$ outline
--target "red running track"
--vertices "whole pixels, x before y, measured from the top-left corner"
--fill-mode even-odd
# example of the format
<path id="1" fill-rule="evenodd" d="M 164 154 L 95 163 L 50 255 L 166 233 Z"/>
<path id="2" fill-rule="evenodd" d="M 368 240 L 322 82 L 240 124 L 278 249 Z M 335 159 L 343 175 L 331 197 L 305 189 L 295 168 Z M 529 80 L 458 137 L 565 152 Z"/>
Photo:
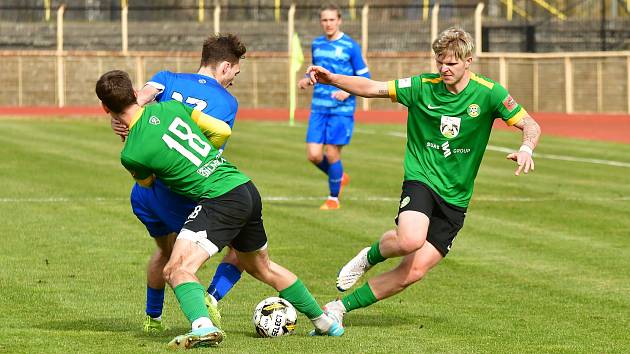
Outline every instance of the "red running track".
<path id="1" fill-rule="evenodd" d="M 611 141 L 625 143 L 630 143 L 630 115 L 608 114 L 582 114 L 540 113 L 532 114 L 541 126 L 544 135 L 551 135 L 594 140 Z M 104 112 L 100 107 L 82 106 L 78 107 L 0 107 L 0 116 L 10 116 L 47 117 L 51 116 L 68 117 L 105 116 Z M 356 121 L 362 123 L 389 123 L 404 124 L 406 119 L 406 111 L 358 111 L 355 117 Z M 288 121 L 288 109 L 247 109 L 243 108 L 238 111 L 237 119 L 249 120 Z M 305 109 L 299 109 L 296 113 L 296 120 L 304 122 L 308 120 L 309 111 Z M 494 129 L 514 129 L 508 127 L 500 121 L 495 121 Z"/>

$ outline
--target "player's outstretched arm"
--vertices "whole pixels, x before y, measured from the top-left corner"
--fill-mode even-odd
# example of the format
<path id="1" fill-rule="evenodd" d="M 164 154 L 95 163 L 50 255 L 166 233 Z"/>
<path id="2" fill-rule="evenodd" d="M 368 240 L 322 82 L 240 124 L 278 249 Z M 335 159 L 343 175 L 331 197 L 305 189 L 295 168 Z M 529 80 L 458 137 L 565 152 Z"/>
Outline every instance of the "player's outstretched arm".
<path id="1" fill-rule="evenodd" d="M 518 152 L 508 154 L 506 158 L 517 162 L 518 166 L 515 171 L 515 175 L 519 176 L 522 171 L 527 174 L 530 170 L 534 170 L 533 151 L 538 143 L 541 132 L 541 129 L 539 125 L 530 115 L 526 114 L 521 120 L 513 125 L 522 131 L 522 144 Z"/>
<path id="2" fill-rule="evenodd" d="M 223 146 L 231 135 L 231 129 L 229 125 L 223 121 L 208 115 L 196 110 L 193 110 L 191 116 L 193 120 L 199 127 L 215 148 L 219 148 Z"/>
<path id="3" fill-rule="evenodd" d="M 320 66 L 311 66 L 307 68 L 307 75 L 309 76 L 311 84 L 318 83 L 331 85 L 336 87 L 351 94 L 358 96 L 370 98 L 388 98 L 389 96 L 387 82 L 375 81 L 364 77 L 335 74 Z"/>

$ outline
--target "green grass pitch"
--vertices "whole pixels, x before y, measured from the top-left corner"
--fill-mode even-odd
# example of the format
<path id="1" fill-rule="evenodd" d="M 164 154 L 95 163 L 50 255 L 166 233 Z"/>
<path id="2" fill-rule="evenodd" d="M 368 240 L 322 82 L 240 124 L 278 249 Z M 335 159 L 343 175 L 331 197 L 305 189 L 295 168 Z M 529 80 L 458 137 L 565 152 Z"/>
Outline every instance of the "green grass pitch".
<path id="1" fill-rule="evenodd" d="M 448 257 L 422 280 L 398 296 L 346 315 L 347 333 L 341 338 L 311 338 L 306 335 L 312 325 L 300 314 L 296 335 L 277 339 L 257 339 L 251 321 L 252 308 L 264 297 L 277 295 L 275 291 L 246 275 L 221 304 L 227 338 L 219 347 L 208 350 L 224 353 L 410 353 L 629 353 L 630 345 L 630 145 L 544 136 L 536 152 L 536 172 L 515 178 L 513 162 L 505 160 L 501 147 L 518 148 L 521 136 L 516 132 L 494 131 L 477 179 L 475 193 L 465 224 Z M 146 262 L 155 245 L 131 212 L 128 200 L 132 179 L 119 163 L 120 141 L 110 132 L 108 120 L 0 119 L 0 235 L 0 352 L 35 353 L 167 353 L 166 342 L 190 328 L 171 291 L 167 291 L 164 317 L 171 330 L 160 335 L 146 336 L 141 330 L 144 311 Z M 322 305 L 340 295 L 333 284 L 339 267 L 392 226 L 401 186 L 404 125 L 358 125 L 351 145 L 344 150 L 344 164 L 352 179 L 338 211 L 324 212 L 317 210 L 328 191 L 325 176 L 305 160 L 304 125 L 290 127 L 285 123 L 238 121 L 225 156 L 253 179 L 264 198 L 264 216 L 272 259 L 298 274 Z M 198 274 L 206 285 L 220 258 L 215 256 Z M 375 273 L 389 269 L 398 261 L 392 259 L 371 270 Z"/>

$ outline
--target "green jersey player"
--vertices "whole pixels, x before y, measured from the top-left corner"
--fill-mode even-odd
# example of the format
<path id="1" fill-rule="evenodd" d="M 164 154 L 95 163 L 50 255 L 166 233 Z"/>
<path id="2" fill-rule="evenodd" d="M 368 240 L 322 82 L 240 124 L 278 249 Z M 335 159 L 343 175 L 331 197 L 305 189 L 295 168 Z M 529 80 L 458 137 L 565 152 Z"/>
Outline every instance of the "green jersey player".
<path id="1" fill-rule="evenodd" d="M 262 220 L 262 205 L 260 195 L 251 180 L 224 158 L 220 149 L 231 132 L 227 124 L 174 100 L 142 107 L 138 105 L 130 78 L 124 71 L 114 70 L 102 75 L 96 85 L 96 92 L 106 112 L 130 128 L 121 155 L 121 162 L 141 186 L 149 186 L 157 178 L 175 192 L 198 202 L 176 239 L 170 258 L 164 269 L 164 277 L 173 289 L 183 312 L 191 323 L 191 332 L 176 337 L 168 345 L 172 347 L 189 348 L 216 345 L 222 341 L 224 334 L 210 319 L 204 299 L 205 290 L 196 277 L 197 270 L 212 256 L 229 244 L 236 252 L 239 262 L 250 275 L 274 288 L 299 311 L 305 314 L 316 325 L 313 334 L 339 336 L 344 332 L 343 327 L 324 313 L 303 283 L 290 271 L 268 259 L 267 238 Z"/>
<path id="2" fill-rule="evenodd" d="M 403 257 L 401 263 L 391 271 L 370 278 L 367 283 L 341 299 L 327 304 L 325 310 L 340 322 L 345 313 L 371 304 L 394 295 L 423 278 L 426 273 L 446 256 L 458 232 L 462 228 L 467 207 L 473 191 L 474 182 L 487 144 L 494 119 L 498 118 L 523 131 L 522 144 L 518 152 L 511 153 L 506 157 L 518 163 L 515 175 L 535 169 L 532 154 L 540 135 L 540 128 L 533 118 L 520 106 L 500 84 L 470 71 L 472 62 L 473 42 L 470 34 L 458 28 L 449 28 L 440 34 L 432 45 L 439 74 L 427 74 L 386 82 L 380 82 L 362 78 L 332 74 L 322 67 L 311 67 L 306 70 L 312 81 L 332 85 L 358 96 L 389 98 L 408 107 L 407 140 L 404 162 L 404 179 L 395 230 L 388 231 L 373 245 L 362 250 L 340 270 L 336 285 L 341 292 L 350 289 L 368 269 L 388 258 Z"/>

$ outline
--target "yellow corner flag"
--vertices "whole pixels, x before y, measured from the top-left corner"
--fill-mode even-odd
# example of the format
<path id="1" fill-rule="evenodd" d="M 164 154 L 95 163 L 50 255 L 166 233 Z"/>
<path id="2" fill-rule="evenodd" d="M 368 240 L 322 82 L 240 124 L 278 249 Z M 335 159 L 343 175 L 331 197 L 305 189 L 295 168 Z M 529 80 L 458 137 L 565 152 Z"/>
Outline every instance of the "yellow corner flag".
<path id="1" fill-rule="evenodd" d="M 290 100 L 290 119 L 289 123 L 291 126 L 294 125 L 295 112 L 296 108 L 297 97 L 296 88 L 297 84 L 296 79 L 296 74 L 301 68 L 304 61 L 304 57 L 299 38 L 297 33 L 294 33 L 291 44 L 290 63 L 290 78 L 289 82 Z"/>

